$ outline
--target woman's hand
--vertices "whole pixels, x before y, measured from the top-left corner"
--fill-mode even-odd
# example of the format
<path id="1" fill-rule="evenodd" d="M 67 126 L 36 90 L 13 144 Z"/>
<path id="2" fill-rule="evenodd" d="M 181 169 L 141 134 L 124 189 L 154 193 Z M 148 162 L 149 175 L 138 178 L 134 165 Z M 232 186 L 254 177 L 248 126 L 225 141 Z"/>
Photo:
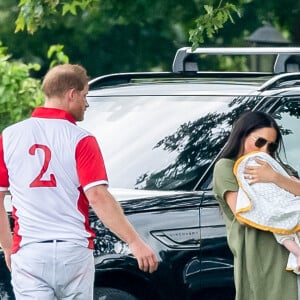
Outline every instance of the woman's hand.
<path id="1" fill-rule="evenodd" d="M 268 163 L 264 161 L 259 159 L 255 159 L 255 160 L 258 165 L 252 166 L 246 166 L 245 169 L 244 174 L 246 179 L 248 179 L 250 184 L 253 184 L 259 182 L 271 182 L 275 183 L 277 180 L 277 176 L 279 175 Z"/>

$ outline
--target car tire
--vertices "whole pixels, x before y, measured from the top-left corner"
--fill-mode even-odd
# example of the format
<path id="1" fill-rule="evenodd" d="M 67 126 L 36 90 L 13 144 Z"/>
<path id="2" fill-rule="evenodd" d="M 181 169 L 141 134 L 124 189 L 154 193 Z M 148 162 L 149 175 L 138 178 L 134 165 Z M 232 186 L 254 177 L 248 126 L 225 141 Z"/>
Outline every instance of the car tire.
<path id="1" fill-rule="evenodd" d="M 138 300 L 137 298 L 127 292 L 118 289 L 112 288 L 99 288 L 95 287 L 94 290 L 94 300 Z"/>

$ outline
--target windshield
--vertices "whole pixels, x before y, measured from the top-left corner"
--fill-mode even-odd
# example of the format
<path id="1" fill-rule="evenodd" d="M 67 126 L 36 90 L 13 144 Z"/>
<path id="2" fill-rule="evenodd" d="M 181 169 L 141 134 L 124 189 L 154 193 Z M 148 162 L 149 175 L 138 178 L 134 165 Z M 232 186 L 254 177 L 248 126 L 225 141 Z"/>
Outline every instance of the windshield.
<path id="1" fill-rule="evenodd" d="M 230 128 L 237 115 L 246 110 L 251 108 L 256 104 L 258 99 L 254 97 L 195 96 L 132 96 L 88 97 L 89 106 L 84 121 L 77 124 L 95 135 L 100 145 L 105 162 L 109 179 L 110 188 L 124 188 L 164 190 L 192 190 L 207 167 L 214 159 L 227 139 Z"/>

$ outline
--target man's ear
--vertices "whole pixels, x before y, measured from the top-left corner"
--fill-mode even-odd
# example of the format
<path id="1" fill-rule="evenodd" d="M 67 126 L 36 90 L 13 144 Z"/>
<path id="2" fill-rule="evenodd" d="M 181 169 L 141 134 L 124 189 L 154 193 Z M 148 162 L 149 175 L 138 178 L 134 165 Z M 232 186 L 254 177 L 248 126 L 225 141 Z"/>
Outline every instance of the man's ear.
<path id="1" fill-rule="evenodd" d="M 73 89 L 69 89 L 66 94 L 66 95 L 68 99 L 69 100 L 73 101 L 74 100 L 76 96 L 76 91 L 77 93 L 76 89 L 72 88 Z"/>

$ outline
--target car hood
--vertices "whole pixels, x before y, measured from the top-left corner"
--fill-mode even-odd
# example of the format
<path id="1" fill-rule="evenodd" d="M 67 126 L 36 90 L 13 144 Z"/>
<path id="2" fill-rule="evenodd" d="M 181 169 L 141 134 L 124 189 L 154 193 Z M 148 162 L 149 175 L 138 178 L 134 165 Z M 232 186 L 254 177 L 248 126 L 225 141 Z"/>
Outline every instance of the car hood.
<path id="1" fill-rule="evenodd" d="M 110 193 L 120 202 L 127 200 L 131 200 L 144 198 L 148 198 L 166 196 L 171 196 L 185 194 L 190 192 L 176 191 L 169 191 L 149 190 L 129 189 L 112 188 L 112 189 L 109 188 Z"/>
<path id="2" fill-rule="evenodd" d="M 176 209 L 184 207 L 197 206 L 201 203 L 203 196 L 204 192 L 184 191 L 168 191 L 148 190 L 126 189 L 119 189 L 115 188 L 109 190 L 114 197 L 119 201 L 123 208 L 126 213 L 134 212 L 134 213 L 142 211 L 143 212 L 152 210 L 171 209 Z"/>

